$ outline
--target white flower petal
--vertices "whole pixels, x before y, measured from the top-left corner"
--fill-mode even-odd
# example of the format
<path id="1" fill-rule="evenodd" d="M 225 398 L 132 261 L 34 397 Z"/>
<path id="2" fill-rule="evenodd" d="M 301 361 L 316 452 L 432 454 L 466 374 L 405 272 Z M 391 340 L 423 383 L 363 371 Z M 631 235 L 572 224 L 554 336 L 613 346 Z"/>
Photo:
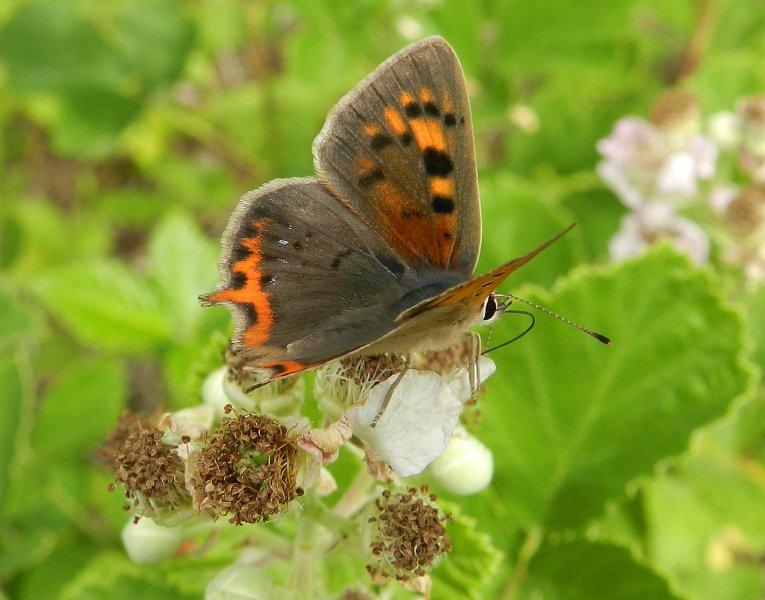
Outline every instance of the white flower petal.
<path id="1" fill-rule="evenodd" d="M 716 164 L 719 151 L 718 147 L 713 141 L 706 137 L 697 134 L 690 139 L 687 149 L 693 158 L 695 174 L 700 179 L 709 179 L 714 176 L 716 168 Z"/>
<path id="2" fill-rule="evenodd" d="M 709 202 L 712 209 L 718 214 L 723 215 L 732 201 L 738 196 L 740 190 L 737 186 L 729 185 L 715 187 L 709 194 Z"/>
<path id="3" fill-rule="evenodd" d="M 694 196 L 698 190 L 695 175 L 695 165 L 693 156 L 687 152 L 679 152 L 669 157 L 657 175 L 656 185 L 657 191 L 660 195 L 673 196 L 678 196 L 682 198 L 688 198 Z"/>
<path id="4" fill-rule="evenodd" d="M 379 457 L 386 461 L 399 476 L 407 476 L 419 473 L 444 451 L 459 417 L 462 407 L 460 399 L 454 396 L 447 381 L 436 373 L 409 369 L 405 371 L 392 394 L 388 405 L 374 428 L 370 426 L 378 413 L 388 391 L 400 375 L 392 375 L 372 389 L 365 403 L 348 409 L 347 414 L 353 425 L 354 433 L 366 442 Z"/>
<path id="5" fill-rule="evenodd" d="M 452 393 L 463 404 L 470 399 L 474 390 L 471 389 L 469 374 L 467 368 L 459 368 L 451 377 L 449 381 L 449 386 Z M 488 379 L 496 370 L 496 366 L 493 360 L 487 356 L 481 356 L 478 361 L 478 365 L 480 380 L 476 385 L 480 385 Z"/>
<path id="6" fill-rule="evenodd" d="M 312 454 L 324 464 L 334 461 L 337 457 L 341 446 L 350 438 L 353 432 L 351 424 L 348 417 L 344 416 L 328 427 L 319 429 L 311 428 L 304 430 L 297 438 L 296 443 L 306 451 Z"/>
<path id="7" fill-rule="evenodd" d="M 602 180 L 611 188 L 619 199 L 628 207 L 633 208 L 637 208 L 647 201 L 646 195 L 633 184 L 623 167 L 623 166 L 611 161 L 601 161 L 597 166 L 597 171 Z"/>
<path id="8" fill-rule="evenodd" d="M 612 260 L 618 261 L 624 260 L 637 255 L 644 251 L 648 244 L 643 237 L 638 216 L 632 213 L 622 218 L 620 228 L 609 242 L 609 254 Z"/>

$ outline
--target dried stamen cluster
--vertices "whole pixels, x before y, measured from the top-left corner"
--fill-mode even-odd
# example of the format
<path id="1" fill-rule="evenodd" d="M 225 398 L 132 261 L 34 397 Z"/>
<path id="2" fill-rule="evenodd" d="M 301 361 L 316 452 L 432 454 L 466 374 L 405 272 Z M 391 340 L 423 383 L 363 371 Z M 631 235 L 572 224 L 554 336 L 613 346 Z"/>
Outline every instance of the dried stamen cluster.
<path id="1" fill-rule="evenodd" d="M 124 441 L 113 454 L 114 480 L 123 486 L 127 497 L 132 504 L 125 508 L 134 510 L 138 514 L 144 513 L 148 509 L 174 508 L 189 501 L 189 495 L 184 486 L 184 473 L 183 464 L 174 447 L 163 442 L 164 433 L 149 422 L 137 421 L 130 422 L 126 417 L 110 434 L 102 451 L 104 455 L 108 454 L 107 447 L 116 445 L 117 440 L 125 433 Z"/>
<path id="2" fill-rule="evenodd" d="M 195 469 L 191 479 L 193 486 L 201 498 L 200 508 L 211 510 L 214 515 L 230 515 L 229 522 L 236 524 L 262 522 L 277 514 L 291 501 L 303 491 L 296 486 L 296 449 L 287 437 L 287 429 L 273 418 L 244 412 L 221 422 L 219 427 L 209 433 L 203 441 L 203 447 L 195 457 Z"/>
<path id="3" fill-rule="evenodd" d="M 112 470 L 116 467 L 116 457 L 122 446 L 130 435 L 137 432 L 139 429 L 140 419 L 137 415 L 128 410 L 123 412 L 118 421 L 117 425 L 108 432 L 97 453 L 96 457 L 102 464 Z"/>
<path id="4" fill-rule="evenodd" d="M 426 575 L 426 569 L 432 566 L 439 557 L 451 550 L 451 543 L 444 524 L 449 518 L 432 504 L 436 499 L 434 494 L 427 495 L 427 487 L 423 486 L 420 490 L 411 487 L 404 493 L 393 494 L 386 489 L 376 501 L 378 516 L 370 518 L 370 522 L 376 529 L 376 534 L 373 538 L 370 547 L 372 554 L 376 557 L 375 564 L 366 565 L 368 572 L 374 577 L 393 575 L 398 581 L 405 581 Z"/>
<path id="5" fill-rule="evenodd" d="M 369 381 L 378 382 L 382 381 L 390 376 L 401 371 L 405 368 L 405 363 L 403 358 L 399 355 L 384 354 L 373 356 L 357 358 L 349 358 L 341 361 L 341 365 L 345 376 L 357 385 L 363 385 Z"/>

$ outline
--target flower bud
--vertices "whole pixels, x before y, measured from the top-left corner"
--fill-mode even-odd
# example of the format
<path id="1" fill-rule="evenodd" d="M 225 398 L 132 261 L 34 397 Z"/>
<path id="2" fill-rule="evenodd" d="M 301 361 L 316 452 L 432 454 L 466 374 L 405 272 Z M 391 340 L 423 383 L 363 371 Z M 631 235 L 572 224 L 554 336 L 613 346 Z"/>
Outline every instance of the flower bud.
<path id="1" fill-rule="evenodd" d="M 205 600 L 272 600 L 280 597 L 266 573 L 262 570 L 252 566 L 234 564 L 228 567 L 219 573 L 206 587 Z"/>
<path id="2" fill-rule="evenodd" d="M 163 560 L 173 555 L 183 539 L 182 528 L 178 526 L 170 527 L 159 525 L 149 518 L 142 518 L 135 522 L 132 518 L 122 530 L 121 536 L 123 544 L 128 555 L 137 564 L 152 564 Z"/>
<path id="3" fill-rule="evenodd" d="M 487 487 L 491 481 L 493 473 L 493 457 L 491 451 L 475 437 L 461 429 L 455 431 L 444 453 L 428 466 L 428 472 L 434 481 L 445 490 L 457 495 L 468 495 L 478 493 Z"/>

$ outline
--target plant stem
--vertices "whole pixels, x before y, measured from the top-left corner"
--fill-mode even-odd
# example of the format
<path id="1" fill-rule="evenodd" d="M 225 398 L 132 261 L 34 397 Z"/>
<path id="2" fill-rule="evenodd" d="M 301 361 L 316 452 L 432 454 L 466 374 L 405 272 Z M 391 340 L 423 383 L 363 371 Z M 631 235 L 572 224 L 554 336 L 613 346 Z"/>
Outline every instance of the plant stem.
<path id="1" fill-rule="evenodd" d="M 543 531 L 541 527 L 533 527 L 528 533 L 524 542 L 519 551 L 515 568 L 507 585 L 501 595 L 501 600 L 513 600 L 517 597 L 520 586 L 527 574 L 529 563 L 538 550 L 543 540 Z"/>
<path id="2" fill-rule="evenodd" d="M 358 473 L 351 484 L 334 506 L 332 512 L 337 515 L 346 518 L 350 518 L 362 510 L 367 503 L 371 501 L 373 497 L 369 492 L 369 487 L 375 480 L 367 473 L 366 466 L 362 464 Z"/>

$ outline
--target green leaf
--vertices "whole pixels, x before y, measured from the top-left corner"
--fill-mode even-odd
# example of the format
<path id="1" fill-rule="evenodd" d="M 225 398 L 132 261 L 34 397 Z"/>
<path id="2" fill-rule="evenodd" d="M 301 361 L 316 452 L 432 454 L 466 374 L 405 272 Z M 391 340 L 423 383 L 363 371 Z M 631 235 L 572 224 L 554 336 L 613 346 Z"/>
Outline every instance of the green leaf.
<path id="1" fill-rule="evenodd" d="M 99 347 L 116 351 L 128 352 L 149 348 L 170 339 L 171 326 L 156 296 L 150 286 L 119 262 L 104 260 L 66 267 L 42 276 L 31 283 L 32 289 L 50 312 L 58 318 L 81 340 Z"/>
<path id="2" fill-rule="evenodd" d="M 574 219 L 563 210 L 544 202 L 533 185 L 503 173 L 481 184 L 483 222 L 490 226 L 490 232 L 484 235 L 481 252 L 481 270 L 487 270 L 528 252 L 572 223 Z M 583 259 L 581 231 L 577 227 L 556 244 L 513 275 L 513 283 L 526 282 L 547 286 L 552 285 L 558 277 L 566 273 Z M 522 219 L 518 215 L 533 215 L 534 219 Z"/>
<path id="3" fill-rule="evenodd" d="M 602 600 L 669 600 L 677 597 L 670 590 L 666 581 L 646 567 L 637 563 L 625 549 L 606 544 L 580 541 L 545 543 L 528 565 L 528 573 L 521 579 L 517 594 L 506 593 L 506 597 L 527 598 L 537 600 L 589 600 L 595 598 Z M 516 590 L 513 580 L 508 590 Z"/>
<path id="4" fill-rule="evenodd" d="M 15 355 L 0 357 L 0 515 L 11 484 L 14 461 L 21 442 L 19 438 L 26 391 L 19 361 Z"/>
<path id="5" fill-rule="evenodd" d="M 671 473 L 646 484 L 643 489 L 648 527 L 646 535 L 646 559 L 669 578 L 675 588 L 688 597 L 712 600 L 733 598 L 755 600 L 763 597 L 765 590 L 761 564 L 765 554 L 765 481 L 763 464 L 744 457 L 725 465 L 715 465 L 699 459 L 683 466 L 679 472 Z"/>
<path id="6" fill-rule="evenodd" d="M 64 589 L 60 596 L 61 600 L 87 599 L 92 600 L 132 600 L 136 598 L 143 598 L 155 600 L 196 600 L 203 596 L 205 586 L 217 572 L 227 565 L 223 561 L 185 560 L 172 561 L 162 566 L 141 566 L 133 563 L 124 555 L 119 553 L 105 552 L 94 558 Z"/>
<path id="7" fill-rule="evenodd" d="M 187 215 L 175 214 L 164 219 L 155 229 L 149 242 L 148 251 L 148 270 L 158 286 L 162 304 L 170 321 L 174 324 L 175 337 L 180 341 L 189 341 L 197 332 L 197 325 L 203 314 L 203 310 L 198 299 L 199 295 L 211 291 L 218 279 L 216 270 L 217 258 L 217 249 L 215 244 L 201 232 L 194 222 Z"/>
<path id="8" fill-rule="evenodd" d="M 452 549 L 432 573 L 434 598 L 440 600 L 473 598 L 478 599 L 484 598 L 487 590 L 499 572 L 503 554 L 493 546 L 491 536 L 477 530 L 477 524 L 475 520 L 462 514 L 456 504 L 442 503 L 442 510 L 451 514 L 453 521 L 446 527 L 451 539 Z"/>
<path id="9" fill-rule="evenodd" d="M 44 457 L 82 457 L 97 446 L 109 429 L 115 425 L 122 409 L 126 390 L 125 374 L 120 364 L 112 359 L 76 365 L 60 375 L 60 379 L 45 395 L 33 435 L 33 442 L 39 454 Z"/>
<path id="10" fill-rule="evenodd" d="M 684 259 L 663 246 L 636 260 L 604 269 L 583 269 L 557 285 L 552 294 L 535 293 L 531 299 L 608 335 L 615 341 L 612 347 L 605 347 L 562 324 L 541 317 L 533 333 L 502 351 L 497 374 L 488 382 L 489 395 L 482 402 L 484 415 L 479 435 L 493 449 L 496 460 L 494 487 L 508 504 L 511 516 L 522 524 L 541 524 L 551 529 L 581 526 L 602 511 L 605 501 L 620 494 L 630 479 L 650 473 L 660 459 L 683 452 L 693 429 L 722 415 L 734 398 L 749 388 L 752 374 L 744 358 L 743 324 L 739 315 L 721 300 L 709 275 L 693 270 Z M 495 341 L 510 338 L 510 326 L 520 327 L 507 318 L 494 334 Z"/>
<path id="11" fill-rule="evenodd" d="M 25 309 L 2 290 L 0 290 L 0 349 L 6 349 L 18 343 L 23 337 L 28 336 L 33 324 L 32 315 Z"/>

